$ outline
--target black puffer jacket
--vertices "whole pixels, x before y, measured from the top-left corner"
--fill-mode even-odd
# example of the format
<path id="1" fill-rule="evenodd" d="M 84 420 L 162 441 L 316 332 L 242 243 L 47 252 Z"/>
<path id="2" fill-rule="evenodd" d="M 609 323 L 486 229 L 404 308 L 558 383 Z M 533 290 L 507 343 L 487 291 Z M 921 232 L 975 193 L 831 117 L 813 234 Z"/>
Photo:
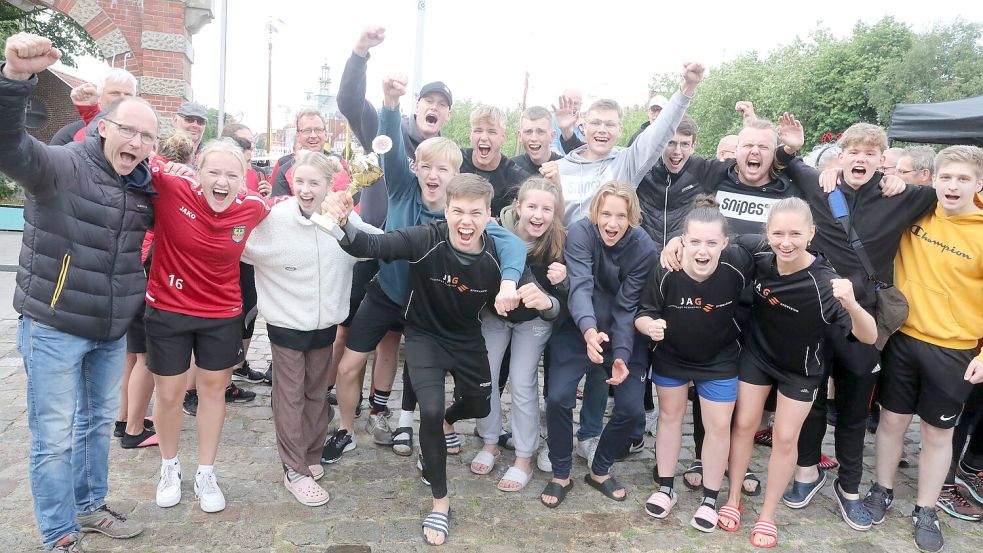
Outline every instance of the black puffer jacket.
<path id="1" fill-rule="evenodd" d="M 649 234 L 660 251 L 673 233 L 680 229 L 686 216 L 693 207 L 693 202 L 698 195 L 708 193 L 707 184 L 716 182 L 726 175 L 728 163 L 707 159 L 692 155 L 677 174 L 670 173 L 663 160 L 659 159 L 651 171 L 643 178 L 637 190 L 642 212 L 642 226 Z"/>
<path id="2" fill-rule="evenodd" d="M 66 333 L 94 340 L 112 340 L 123 336 L 133 317 L 144 304 L 146 280 L 140 258 L 141 245 L 145 231 L 153 223 L 151 176 L 146 163 L 142 163 L 127 177 L 118 176 L 103 155 L 101 137 L 89 135 L 84 142 L 52 147 L 43 144 L 26 134 L 24 126 L 26 101 L 37 84 L 36 76 L 27 81 L 9 80 L 0 75 L 0 171 L 22 185 L 26 193 L 25 226 L 14 295 L 14 307 L 20 313 Z"/>

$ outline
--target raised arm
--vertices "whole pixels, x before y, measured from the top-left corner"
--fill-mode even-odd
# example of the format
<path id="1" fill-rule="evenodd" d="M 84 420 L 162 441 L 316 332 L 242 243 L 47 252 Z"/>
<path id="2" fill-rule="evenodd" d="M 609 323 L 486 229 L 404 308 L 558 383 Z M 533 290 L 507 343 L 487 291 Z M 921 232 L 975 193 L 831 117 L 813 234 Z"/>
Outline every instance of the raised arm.
<path id="1" fill-rule="evenodd" d="M 382 43 L 385 38 L 385 28 L 378 26 L 367 26 L 362 31 L 342 74 L 337 99 L 339 110 L 346 119 L 359 142 L 364 146 L 369 145 L 376 135 L 379 125 L 378 115 L 375 108 L 366 98 L 366 72 L 370 49 Z"/>
<path id="2" fill-rule="evenodd" d="M 656 119 L 639 136 L 633 144 L 627 148 L 627 153 L 615 162 L 621 164 L 616 170 L 618 174 L 629 180 L 633 185 L 637 186 L 663 153 L 667 144 L 673 137 L 703 76 L 704 68 L 700 63 L 687 63 L 684 69 L 684 80 L 679 90 L 675 93 Z"/>
<path id="3" fill-rule="evenodd" d="M 0 171 L 22 186 L 27 193 L 39 198 L 55 194 L 58 185 L 57 168 L 71 163 L 68 152 L 58 147 L 48 147 L 27 134 L 25 124 L 25 110 L 28 98 L 38 84 L 36 75 L 60 59 L 61 52 L 46 38 L 26 33 L 18 33 L 8 38 L 5 47 L 5 57 L 0 78 Z"/>
<path id="4" fill-rule="evenodd" d="M 407 79 L 404 75 L 390 74 L 383 80 L 384 103 L 380 113 L 378 134 L 388 136 L 392 141 L 392 147 L 382 157 L 382 167 L 386 177 L 388 197 L 392 199 L 399 198 L 413 198 L 418 192 L 418 188 L 405 153 L 399 106 L 399 100 L 407 91 Z"/>

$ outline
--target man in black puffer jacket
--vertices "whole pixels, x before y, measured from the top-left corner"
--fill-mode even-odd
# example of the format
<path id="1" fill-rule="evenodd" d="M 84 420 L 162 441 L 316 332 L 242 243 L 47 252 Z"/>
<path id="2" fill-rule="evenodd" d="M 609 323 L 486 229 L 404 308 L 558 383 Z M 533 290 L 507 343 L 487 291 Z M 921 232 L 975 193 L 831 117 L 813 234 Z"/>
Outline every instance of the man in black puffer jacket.
<path id="1" fill-rule="evenodd" d="M 78 531 L 98 531 L 118 539 L 140 534 L 141 526 L 116 514 L 106 506 L 109 440 L 118 406 L 127 326 L 143 304 L 146 282 L 140 259 L 141 239 L 153 220 L 151 174 L 145 161 L 157 140 L 158 122 L 155 112 L 144 100 L 129 98 L 112 103 L 98 127 L 99 134 L 65 146 L 46 146 L 25 133 L 25 104 L 37 84 L 37 75 L 61 56 L 47 38 L 21 33 L 7 39 L 0 79 L 0 170 L 26 190 L 25 225 L 13 305 L 21 315 L 16 342 L 28 375 L 27 401 L 32 440 L 29 470 L 35 510 L 45 548 L 79 552 Z"/>

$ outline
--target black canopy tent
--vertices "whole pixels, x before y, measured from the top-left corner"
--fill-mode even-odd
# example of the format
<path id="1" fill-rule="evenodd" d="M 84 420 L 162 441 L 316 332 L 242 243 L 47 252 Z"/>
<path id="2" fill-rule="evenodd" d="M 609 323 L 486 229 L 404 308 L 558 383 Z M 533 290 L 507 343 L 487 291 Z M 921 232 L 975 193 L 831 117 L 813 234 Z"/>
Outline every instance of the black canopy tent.
<path id="1" fill-rule="evenodd" d="M 958 144 L 983 146 L 983 95 L 960 100 L 923 104 L 897 104 L 894 108 L 888 133 L 889 141 L 899 140 L 907 142 L 949 144 Z"/>

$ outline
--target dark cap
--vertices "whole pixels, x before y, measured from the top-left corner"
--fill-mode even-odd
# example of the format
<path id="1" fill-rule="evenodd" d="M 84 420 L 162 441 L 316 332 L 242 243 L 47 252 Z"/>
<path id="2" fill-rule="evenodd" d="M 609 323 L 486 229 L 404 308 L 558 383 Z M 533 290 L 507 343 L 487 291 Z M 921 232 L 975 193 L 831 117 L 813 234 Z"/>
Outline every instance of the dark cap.
<path id="1" fill-rule="evenodd" d="M 435 92 L 440 93 L 446 97 L 449 107 L 453 103 L 451 90 L 441 81 L 437 81 L 426 84 L 422 87 L 418 96 L 421 98 L 430 93 Z"/>
<path id="2" fill-rule="evenodd" d="M 187 117 L 196 117 L 207 121 L 207 111 L 204 106 L 195 102 L 183 102 L 175 114 Z"/>

